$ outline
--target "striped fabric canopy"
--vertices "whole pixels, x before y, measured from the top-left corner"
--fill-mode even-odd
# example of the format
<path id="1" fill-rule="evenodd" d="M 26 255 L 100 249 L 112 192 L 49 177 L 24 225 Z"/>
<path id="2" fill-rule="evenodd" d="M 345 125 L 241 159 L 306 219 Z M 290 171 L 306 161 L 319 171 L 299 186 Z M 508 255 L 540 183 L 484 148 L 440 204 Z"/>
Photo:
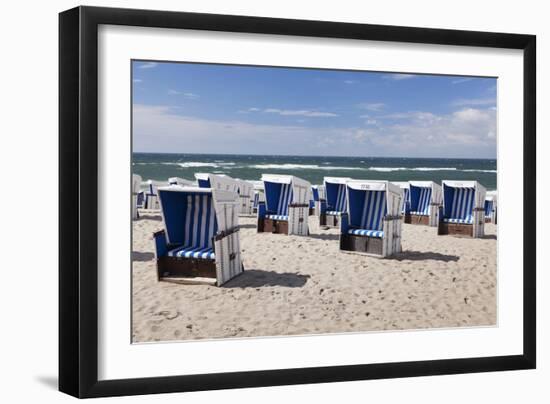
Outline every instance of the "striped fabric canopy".
<path id="1" fill-rule="evenodd" d="M 168 239 L 170 244 L 179 245 L 177 247 L 168 252 L 168 256 L 179 257 L 209 259 L 214 259 L 215 257 L 213 250 L 213 237 L 217 230 L 217 225 L 216 214 L 211 193 L 187 192 L 178 192 L 160 191 L 162 208 Z"/>
<path id="2" fill-rule="evenodd" d="M 485 200 L 485 207 L 484 205 L 485 213 L 485 217 L 487 218 L 491 217 L 491 215 L 493 211 L 493 207 L 494 203 L 493 200 Z"/>
<path id="3" fill-rule="evenodd" d="M 409 188 L 403 188 L 403 202 L 402 213 L 405 213 L 410 211 L 410 192 Z"/>
<path id="4" fill-rule="evenodd" d="M 293 192 L 292 184 L 278 183 L 265 181 L 264 184 L 265 188 L 266 206 L 267 213 L 266 217 L 281 220 L 288 220 L 288 208 L 292 200 Z"/>
<path id="5" fill-rule="evenodd" d="M 325 182 L 326 195 L 327 205 L 327 211 L 341 212 L 345 212 L 347 203 L 346 196 L 346 185 L 344 184 Z"/>
<path id="6" fill-rule="evenodd" d="M 443 220 L 447 222 L 456 223 L 473 224 L 473 210 L 475 206 L 475 188 L 467 187 L 454 187 L 444 186 L 444 216 Z"/>
<path id="7" fill-rule="evenodd" d="M 350 215 L 349 221 L 353 228 L 347 231 L 349 234 L 362 235 L 374 237 L 383 237 L 383 219 L 387 212 L 386 199 L 386 191 L 364 190 L 357 190 L 348 188 L 349 195 Z"/>
<path id="8" fill-rule="evenodd" d="M 319 191 L 317 187 L 318 186 L 313 186 L 312 189 L 313 200 L 315 201 L 319 201 Z"/>
<path id="9" fill-rule="evenodd" d="M 410 210 L 412 214 L 421 215 L 429 215 L 429 206 L 431 201 L 432 191 L 431 187 L 421 187 L 415 186 L 411 184 L 410 189 Z"/>

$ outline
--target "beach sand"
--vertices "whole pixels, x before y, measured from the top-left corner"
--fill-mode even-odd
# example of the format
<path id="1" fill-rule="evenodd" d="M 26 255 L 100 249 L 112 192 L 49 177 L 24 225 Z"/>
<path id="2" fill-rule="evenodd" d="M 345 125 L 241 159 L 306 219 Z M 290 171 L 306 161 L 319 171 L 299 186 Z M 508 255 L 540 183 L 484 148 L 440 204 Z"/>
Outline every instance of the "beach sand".
<path id="1" fill-rule="evenodd" d="M 403 224 L 403 253 L 384 259 L 340 252 L 338 246 L 338 231 L 319 229 L 313 216 L 309 217 L 311 236 L 304 237 L 256 233 L 255 218 L 240 218 L 242 255 L 246 272 L 220 287 L 201 285 L 184 285 L 157 281 L 152 233 L 163 228 L 160 215 L 145 214 L 133 224 L 133 282 L 132 305 L 133 342 L 268 336 L 458 327 L 488 326 L 496 324 L 496 226 L 487 223 L 485 239 L 475 239 L 436 235 L 436 228 Z"/>

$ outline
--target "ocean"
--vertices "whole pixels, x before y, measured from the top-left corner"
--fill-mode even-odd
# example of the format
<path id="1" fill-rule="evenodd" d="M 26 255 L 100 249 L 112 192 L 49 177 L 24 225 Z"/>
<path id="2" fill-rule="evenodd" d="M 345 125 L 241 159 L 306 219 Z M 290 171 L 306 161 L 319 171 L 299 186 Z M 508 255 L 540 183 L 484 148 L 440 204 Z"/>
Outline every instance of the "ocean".
<path id="1" fill-rule="evenodd" d="M 324 176 L 337 176 L 364 179 L 398 181 L 421 180 L 430 180 L 439 183 L 443 180 L 477 180 L 489 190 L 497 190 L 497 166 L 496 159 L 457 159 L 433 158 L 362 157 L 286 156 L 252 155 L 181 154 L 139 153 L 133 153 L 132 171 L 141 176 L 144 181 L 149 179 L 166 181 L 170 177 L 178 177 L 194 180 L 194 172 L 206 172 L 224 174 L 237 178 L 248 180 L 259 180 L 262 174 L 284 174 L 293 175 L 307 180 L 313 184 L 322 184 Z"/>

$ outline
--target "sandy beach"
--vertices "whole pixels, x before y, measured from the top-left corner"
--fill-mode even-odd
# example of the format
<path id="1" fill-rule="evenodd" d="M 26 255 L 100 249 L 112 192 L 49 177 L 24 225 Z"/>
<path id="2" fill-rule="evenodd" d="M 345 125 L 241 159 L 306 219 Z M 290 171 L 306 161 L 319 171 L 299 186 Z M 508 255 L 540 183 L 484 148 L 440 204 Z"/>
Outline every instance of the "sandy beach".
<path id="1" fill-rule="evenodd" d="M 496 225 L 486 223 L 484 240 L 436 235 L 436 228 L 403 224 L 402 253 L 385 259 L 340 252 L 338 246 L 338 231 L 318 229 L 315 216 L 309 216 L 311 237 L 256 233 L 255 218 L 240 218 L 242 256 L 246 272 L 221 287 L 201 285 L 184 285 L 157 281 L 152 233 L 163 228 L 160 214 L 143 213 L 139 220 L 133 222 L 133 287 L 132 306 L 133 342 L 289 335 L 457 327 L 489 326 L 496 324 Z"/>

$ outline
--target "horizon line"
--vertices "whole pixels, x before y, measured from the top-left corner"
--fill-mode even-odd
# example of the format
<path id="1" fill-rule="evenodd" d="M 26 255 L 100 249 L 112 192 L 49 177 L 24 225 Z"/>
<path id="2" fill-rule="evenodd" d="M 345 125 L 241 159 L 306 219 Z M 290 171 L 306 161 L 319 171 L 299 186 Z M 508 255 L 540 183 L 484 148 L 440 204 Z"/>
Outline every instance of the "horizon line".
<path id="1" fill-rule="evenodd" d="M 400 156 L 353 156 L 331 155 L 316 155 L 272 154 L 260 154 L 232 153 L 212 153 L 168 152 L 156 152 L 136 151 L 132 151 L 132 154 L 171 154 L 175 155 L 179 154 L 188 155 L 198 155 L 202 156 L 207 155 L 230 156 L 257 156 L 280 157 L 308 157 L 331 158 L 373 158 L 418 159 L 449 159 L 472 160 L 498 160 L 497 157 L 422 157 Z"/>

